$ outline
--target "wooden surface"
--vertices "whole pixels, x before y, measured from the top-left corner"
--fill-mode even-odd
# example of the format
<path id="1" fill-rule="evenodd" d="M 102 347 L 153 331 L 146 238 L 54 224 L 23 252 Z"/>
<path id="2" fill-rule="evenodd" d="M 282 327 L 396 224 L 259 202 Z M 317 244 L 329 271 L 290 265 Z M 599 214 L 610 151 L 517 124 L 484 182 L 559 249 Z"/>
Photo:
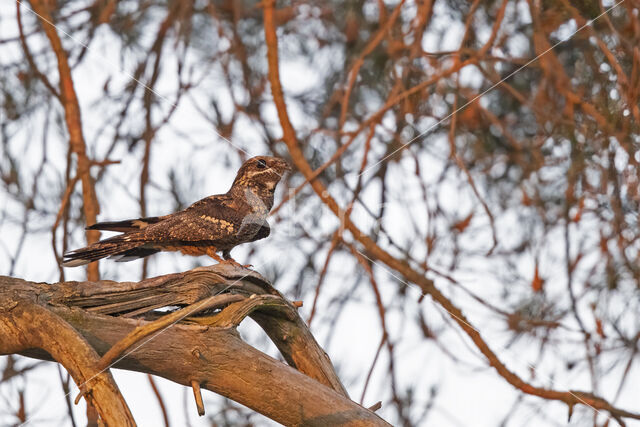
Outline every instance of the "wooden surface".
<path id="1" fill-rule="evenodd" d="M 16 339 L 21 335 L 35 335 L 23 325 L 16 326 L 16 313 L 48 317 L 63 325 L 90 357 L 80 363 L 85 369 L 81 372 L 70 371 L 77 384 L 82 384 L 97 373 L 104 389 L 100 398 L 109 404 L 98 402 L 93 378 L 86 384 L 102 418 L 123 425 L 134 422 L 108 370 L 101 372 L 101 365 L 154 374 L 190 387 L 195 384 L 243 404 L 285 425 L 389 425 L 371 411 L 350 400 L 327 355 L 317 343 L 294 306 L 284 298 L 258 273 L 228 265 L 218 265 L 148 279 L 141 282 L 67 282 L 52 284 L 28 282 L 0 275 L 0 354 L 18 353 L 40 359 L 60 361 L 69 371 L 70 360 L 52 352 L 52 345 L 33 339 Z M 279 350 L 288 365 L 253 348 L 241 339 L 235 328 L 249 316 L 261 326 Z M 54 330 L 48 330 L 51 339 L 66 342 L 71 337 L 60 338 Z M 160 307 L 173 307 L 172 311 L 157 312 Z"/>

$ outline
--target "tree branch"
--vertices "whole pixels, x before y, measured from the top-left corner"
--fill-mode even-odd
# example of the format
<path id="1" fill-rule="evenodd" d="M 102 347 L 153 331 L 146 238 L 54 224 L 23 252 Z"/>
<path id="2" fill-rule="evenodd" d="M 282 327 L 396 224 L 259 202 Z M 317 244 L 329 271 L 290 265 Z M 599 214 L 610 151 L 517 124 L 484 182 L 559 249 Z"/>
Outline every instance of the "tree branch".
<path id="1" fill-rule="evenodd" d="M 139 282 L 64 282 L 53 284 L 36 283 L 0 276 L 0 298 L 5 308 L 12 299 L 19 298 L 26 313 L 37 310 L 68 324 L 68 329 L 93 347 L 94 357 L 86 365 L 94 372 L 99 371 L 98 355 L 103 355 L 103 361 L 114 360 L 109 366 L 157 375 L 189 387 L 197 386 L 215 392 L 245 405 L 281 423 L 288 425 L 388 425 L 374 413 L 349 399 L 328 357 L 316 342 L 294 306 L 287 301 L 257 273 L 225 265 L 217 265 L 185 272 L 156 277 Z M 15 345 L 17 337 L 39 333 L 25 323 L 15 327 L 14 310 L 10 307 L 0 312 L 0 354 L 18 353 L 45 360 L 58 359 L 68 369 L 67 363 L 42 345 Z M 247 317 L 251 317 L 263 328 L 291 367 L 251 347 L 239 337 L 235 327 Z M 171 313 L 157 312 L 156 308 L 169 306 L 185 307 Z M 88 394 L 97 400 L 93 382 L 88 382 Z M 72 374 L 77 383 L 82 384 L 90 376 L 79 378 Z M 46 332 L 55 340 L 57 329 Z"/>
<path id="2" fill-rule="evenodd" d="M 278 45 L 274 16 L 275 0 L 264 0 L 264 11 L 265 38 L 267 49 L 269 82 L 283 133 L 283 140 L 286 144 L 295 166 L 306 178 L 317 195 L 341 222 L 341 226 L 350 231 L 354 239 L 359 242 L 372 257 L 371 262 L 383 264 L 399 273 L 409 281 L 419 286 L 424 294 L 430 295 L 451 317 L 467 335 L 486 358 L 489 364 L 510 384 L 525 393 L 541 397 L 545 399 L 562 401 L 571 408 L 577 404 L 583 404 L 597 411 L 604 410 L 616 416 L 640 419 L 640 413 L 635 413 L 615 407 L 604 399 L 585 392 L 577 391 L 562 391 L 538 387 L 528 383 L 507 367 L 484 339 L 478 330 L 474 328 L 461 310 L 435 286 L 433 281 L 412 267 L 408 262 L 394 257 L 361 231 L 345 213 L 319 180 L 312 180 L 314 174 L 298 143 L 295 131 L 289 119 L 279 74 Z M 467 60 L 451 67 L 449 71 L 457 71 L 472 60 Z M 421 87 L 427 83 L 421 83 L 413 88 Z M 402 94 L 410 94 L 414 88 Z M 387 105 L 383 108 L 386 112 Z"/>
<path id="3" fill-rule="evenodd" d="M 100 210 L 94 187 L 94 183 L 90 175 L 90 169 L 91 163 L 86 153 L 86 145 L 82 129 L 81 115 L 78 101 L 67 56 L 50 14 L 47 3 L 42 0 L 30 0 L 31 6 L 40 19 L 45 33 L 57 58 L 60 90 L 60 99 L 65 112 L 65 119 L 69 135 L 69 143 L 72 150 L 77 155 L 78 165 L 77 174 L 82 181 L 83 208 L 87 225 L 97 223 L 97 216 Z M 99 279 L 98 263 L 91 263 L 88 267 L 88 279 L 94 281 Z M 86 231 L 87 244 L 98 242 L 100 235 L 100 231 Z"/>
<path id="4" fill-rule="evenodd" d="M 32 299 L 23 297 L 22 292 L 29 288 L 26 283 L 17 279 L 9 279 L 12 286 L 6 287 L 7 280 L 0 276 L 0 283 L 3 291 L 0 306 L 0 354 L 11 354 L 36 349 L 44 350 L 52 359 L 61 363 L 67 370 L 81 390 L 86 384 L 92 391 L 84 395 L 89 403 L 95 406 L 103 421 L 108 425 L 131 426 L 136 424 L 110 372 L 94 369 L 100 357 L 81 335 L 66 321 L 49 310 L 39 305 Z"/>

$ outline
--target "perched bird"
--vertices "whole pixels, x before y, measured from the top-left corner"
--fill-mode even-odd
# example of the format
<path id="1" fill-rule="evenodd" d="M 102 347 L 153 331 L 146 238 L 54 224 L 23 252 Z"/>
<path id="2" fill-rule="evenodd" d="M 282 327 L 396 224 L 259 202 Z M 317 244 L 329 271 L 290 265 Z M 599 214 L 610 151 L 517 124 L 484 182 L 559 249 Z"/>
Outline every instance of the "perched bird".
<path id="1" fill-rule="evenodd" d="M 92 225 L 86 229 L 115 231 L 124 233 L 102 240 L 87 247 L 65 253 L 62 265 L 68 267 L 80 266 L 107 257 L 113 258 L 121 262 L 144 257 L 162 251 L 180 251 L 185 254 L 194 256 L 207 255 L 220 262 L 229 262 L 237 264 L 230 256 L 230 252 L 236 245 L 265 238 L 271 233 L 266 219 L 274 201 L 274 191 L 284 172 L 290 168 L 284 160 L 274 157 L 260 156 L 249 159 L 241 166 L 229 191 L 225 194 L 210 196 L 196 202 L 184 210 L 169 215 L 112 222 L 103 222 Z M 216 252 L 222 252 L 223 260 Z"/>

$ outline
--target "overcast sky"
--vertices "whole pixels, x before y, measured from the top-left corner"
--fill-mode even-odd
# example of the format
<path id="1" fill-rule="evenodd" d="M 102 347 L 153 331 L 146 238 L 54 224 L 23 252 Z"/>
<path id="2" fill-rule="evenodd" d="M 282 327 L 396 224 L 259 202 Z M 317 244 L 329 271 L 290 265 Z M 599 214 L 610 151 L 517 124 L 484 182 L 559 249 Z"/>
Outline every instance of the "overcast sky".
<path id="1" fill-rule="evenodd" d="M 567 406 L 521 394 L 499 377 L 465 336 L 452 326 L 443 310 L 428 300 L 418 304 L 420 291 L 407 284 L 412 302 L 389 312 L 389 328 L 404 338 L 398 349 L 398 382 L 404 387 L 415 387 L 415 398 L 427 405 L 432 385 L 441 385 L 427 422 L 434 426 L 496 426 L 504 419 L 517 399 L 526 402 L 510 421 L 509 426 L 567 425 Z M 195 185 L 184 189 L 189 203 L 209 195 L 226 192 L 241 161 L 228 143 L 217 136 L 188 101 L 180 104 L 169 125 L 163 128 L 154 141 L 148 214 L 162 215 L 172 211 L 172 201 L 166 197 L 169 183 L 160 172 L 172 168 L 183 177 L 193 177 Z M 359 401 L 365 376 L 381 337 L 373 295 L 359 287 L 334 330 L 329 327 L 332 319 L 323 314 L 313 321 L 312 331 L 333 360 L 352 398 Z M 85 60 L 72 71 L 81 106 L 84 132 L 93 157 L 102 158 L 110 131 L 104 125 L 104 111 L 94 107 L 108 78 L 113 88 L 127 83 L 132 64 L 120 62 L 120 47 L 103 27 L 90 47 Z M 536 346 L 525 339 L 510 342 L 514 336 L 463 292 L 440 280 L 435 283 L 454 299 L 510 369 L 531 380 L 531 365 L 537 366 L 533 383 L 560 390 L 591 388 L 588 375 L 557 376 L 553 359 L 539 361 Z M 46 363 L 26 376 L 27 381 L 16 380 L 0 385 L 0 395 L 10 397 L 25 386 L 30 426 L 69 425 L 56 364 Z M 97 187 L 101 208 L 100 221 L 138 217 L 139 147 L 132 154 L 119 147 L 110 157 L 120 161 Z M 289 257 L 290 227 L 307 226 L 305 207 L 291 203 L 293 223 L 281 222 L 268 239 L 253 244 L 257 251 L 248 259 L 249 245 L 234 249 L 234 258 L 269 277 L 269 271 L 283 271 L 306 260 Z M 33 223 L 42 225 L 43 232 L 31 235 L 26 241 L 25 254 L 14 268 L 13 276 L 35 281 L 56 281 L 58 273 L 46 225 L 34 215 Z M 161 426 L 161 414 L 145 375 L 114 370 L 114 376 L 139 426 Z M 198 417 L 191 389 L 157 378 L 173 426 L 209 424 L 206 417 Z M 282 80 L 287 94 L 302 93 L 317 80 L 317 64 L 285 61 L 282 65 Z M 458 270 L 455 278 L 490 301 L 502 292 L 503 283 L 493 283 L 494 277 L 477 276 L 480 259 L 471 259 Z M 378 414 L 389 420 L 389 399 L 386 355 L 383 351 L 363 402 L 367 407 L 382 399 L 383 405 Z M 175 253 L 152 256 L 149 265 L 149 276 L 179 271 L 212 263 L 206 258 L 191 259 Z M 353 285 L 356 270 L 338 261 L 332 263 L 325 284 L 326 295 L 339 295 Z M 440 175 L 448 154 L 448 141 L 434 138 L 429 152 L 419 153 L 428 180 Z M 122 264 L 101 260 L 101 272 L 103 279 L 139 280 L 141 261 Z M 253 156 L 266 151 L 257 130 L 249 124 L 233 135 L 232 142 Z M 6 221 L 0 223 L 0 274 L 8 274 L 7 253 L 13 253 L 19 232 Z M 633 365 L 617 406 L 638 410 L 639 404 L 640 369 Z M 454 210 L 465 211 L 475 206 L 472 191 L 460 192 L 443 184 L 440 198 Z M 17 35 L 14 4 L 7 0 L 0 12 L 0 39 Z M 63 171 L 67 140 L 52 128 L 48 155 Z M 414 320 L 420 310 L 434 328 L 445 328 L 439 339 L 441 347 L 424 339 Z M 397 291 L 398 279 L 378 266 L 383 301 L 392 301 Z M 398 191 L 410 206 L 414 185 L 407 189 L 403 168 L 410 170 L 412 162 L 395 163 Z M 275 352 L 254 325 L 243 325 L 240 332 L 252 343 L 275 356 Z M 157 90 L 170 108 L 176 79 L 169 69 L 162 76 Z M 296 277 L 285 274 L 273 285 L 294 299 Z M 34 118 L 31 128 L 20 130 L 25 139 L 40 140 L 43 117 Z M 518 227 L 517 217 L 501 217 L 501 241 L 508 242 L 511 227 Z M 21 158 L 25 165 L 40 156 L 40 144 L 25 144 L 26 149 Z M 601 389 L 605 396 L 613 395 L 620 372 L 611 372 L 611 381 L 604 377 Z M 565 251 L 561 246 L 546 248 L 541 257 L 552 270 L 555 257 Z M 0 62 L 19 56 L 16 43 L 0 46 Z M 413 230 L 401 221 L 387 227 L 401 239 Z M 292 100 L 290 108 L 295 127 L 306 126 L 305 118 Z M 218 396 L 203 390 L 207 415 L 214 413 Z M 15 400 L 0 403 L 0 426 L 12 421 L 5 405 L 16 405 Z M 461 28 L 450 26 L 451 49 L 457 49 Z M 578 425 L 590 411 L 578 406 L 571 425 Z M 310 314 L 312 294 L 302 296 L 306 305 L 299 310 L 305 319 Z M 84 280 L 84 269 L 68 269 L 68 280 Z M 471 68 L 461 73 L 470 84 L 482 82 Z M 0 190 L 0 203 L 12 210 L 12 199 Z M 75 408 L 76 420 L 84 420 L 84 400 Z M 84 245 L 83 234 L 73 233 L 74 246 Z M 518 268 L 531 271 L 533 259 L 523 260 Z M 257 413 L 254 420 L 258 425 L 274 424 Z M 335 220 L 327 211 L 324 227 L 328 230 Z M 265 113 L 272 116 L 275 133 L 279 134 L 275 110 Z M 388 207 L 400 211 L 408 206 L 396 201 Z M 218 96 L 222 100 L 229 97 L 221 83 Z M 78 42 L 61 35 L 66 46 Z M 356 209 L 354 215 L 365 221 L 366 215 Z M 443 352 L 443 348 L 461 360 L 457 362 Z M 468 241 L 469 246 L 487 244 L 483 241 Z M 419 130 L 428 128 L 433 123 L 419 123 Z M 373 190 L 365 199 L 376 203 Z M 550 284 L 564 290 L 562 280 Z M 25 365 L 36 361 L 22 358 L 20 363 Z M 640 426 L 640 422 L 627 421 L 628 426 Z M 287 189 L 278 192 L 276 204 Z M 217 90 L 214 81 L 206 89 Z M 333 301 L 320 301 L 325 308 Z M 78 393 L 74 386 L 72 401 Z M 192 99 L 200 99 L 196 91 Z M 496 268 L 489 264 L 482 269 Z M 570 26 L 561 30 L 571 32 Z M 488 221 L 480 216 L 477 221 Z"/>

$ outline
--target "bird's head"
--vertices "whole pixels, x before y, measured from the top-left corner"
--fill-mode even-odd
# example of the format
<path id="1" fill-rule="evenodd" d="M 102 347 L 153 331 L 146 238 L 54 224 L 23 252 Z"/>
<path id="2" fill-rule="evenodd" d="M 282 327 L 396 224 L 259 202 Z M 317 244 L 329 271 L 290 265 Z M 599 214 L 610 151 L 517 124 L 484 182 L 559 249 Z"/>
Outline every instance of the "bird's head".
<path id="1" fill-rule="evenodd" d="M 286 171 L 290 170 L 290 166 L 283 160 L 279 158 L 267 156 L 257 156 L 248 160 L 242 165 L 237 174 L 232 187 L 246 187 L 255 188 L 264 191 L 273 192 L 276 186 Z"/>

